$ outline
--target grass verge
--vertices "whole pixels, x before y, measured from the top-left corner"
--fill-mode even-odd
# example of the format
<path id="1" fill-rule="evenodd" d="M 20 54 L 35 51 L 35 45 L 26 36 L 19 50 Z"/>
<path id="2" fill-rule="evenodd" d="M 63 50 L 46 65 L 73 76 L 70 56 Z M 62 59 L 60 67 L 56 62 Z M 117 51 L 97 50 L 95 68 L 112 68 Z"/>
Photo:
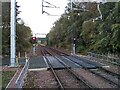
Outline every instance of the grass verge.
<path id="1" fill-rule="evenodd" d="M 14 75 L 16 71 L 2 71 L 2 88 L 6 88 L 7 85 L 10 81 Z M 0 73 L 1 73 L 1 72 L 0 71 Z"/>

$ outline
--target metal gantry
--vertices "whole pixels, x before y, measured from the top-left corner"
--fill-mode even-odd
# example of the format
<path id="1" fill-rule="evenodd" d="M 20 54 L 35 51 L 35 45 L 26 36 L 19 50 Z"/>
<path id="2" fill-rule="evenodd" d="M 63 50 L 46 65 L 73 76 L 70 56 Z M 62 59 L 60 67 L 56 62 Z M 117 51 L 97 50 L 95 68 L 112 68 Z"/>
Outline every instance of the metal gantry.
<path id="1" fill-rule="evenodd" d="M 89 20 L 87 21 L 93 21 L 94 22 L 96 20 L 101 19 L 102 21 L 102 13 L 100 9 L 100 4 L 103 4 L 107 2 L 107 0 L 97 0 L 91 1 L 93 0 L 87 0 L 86 2 L 89 2 L 94 3 L 94 1 L 97 5 L 97 9 L 99 13 L 99 16 L 94 18 L 92 18 Z M 86 7 L 81 8 L 83 9 L 74 8 L 73 5 L 74 4 L 78 6 L 80 5 L 78 4 L 85 2 L 85 1 L 86 0 L 81 1 L 83 0 L 68 0 L 70 3 L 70 9 L 71 11 L 75 10 L 82 11 L 90 11 L 84 8 Z"/>
<path id="2" fill-rule="evenodd" d="M 42 14 L 46 13 L 47 15 L 52 16 L 62 16 L 60 15 L 54 15 L 49 13 L 44 10 L 44 8 L 61 8 L 59 7 L 54 5 L 44 0 L 42 0 Z M 46 4 L 48 5 L 44 5 L 44 3 Z"/>

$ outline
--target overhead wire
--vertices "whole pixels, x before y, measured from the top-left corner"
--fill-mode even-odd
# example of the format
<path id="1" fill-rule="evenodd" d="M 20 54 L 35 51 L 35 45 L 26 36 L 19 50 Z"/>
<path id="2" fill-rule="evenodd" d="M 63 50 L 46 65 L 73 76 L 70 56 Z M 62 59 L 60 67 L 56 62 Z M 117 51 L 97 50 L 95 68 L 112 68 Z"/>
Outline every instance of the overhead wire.
<path id="1" fill-rule="evenodd" d="M 61 8 L 59 7 L 58 7 L 46 1 L 42 0 L 42 14 L 45 13 L 50 16 L 61 16 L 59 15 L 52 15 L 49 13 L 43 10 L 43 7 L 48 8 Z M 47 5 L 43 5 L 44 3 L 49 4 Z"/>

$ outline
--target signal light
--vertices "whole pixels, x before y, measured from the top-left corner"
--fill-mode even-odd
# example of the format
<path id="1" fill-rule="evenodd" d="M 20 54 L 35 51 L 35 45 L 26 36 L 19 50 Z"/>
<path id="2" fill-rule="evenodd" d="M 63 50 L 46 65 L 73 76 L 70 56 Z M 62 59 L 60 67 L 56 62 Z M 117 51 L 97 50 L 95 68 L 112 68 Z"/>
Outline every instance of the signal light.
<path id="1" fill-rule="evenodd" d="M 36 41 L 36 37 L 32 37 L 32 41 Z"/>
<path id="2" fill-rule="evenodd" d="M 33 37 L 31 38 L 32 44 L 36 44 L 37 42 L 37 38 L 35 37 Z"/>

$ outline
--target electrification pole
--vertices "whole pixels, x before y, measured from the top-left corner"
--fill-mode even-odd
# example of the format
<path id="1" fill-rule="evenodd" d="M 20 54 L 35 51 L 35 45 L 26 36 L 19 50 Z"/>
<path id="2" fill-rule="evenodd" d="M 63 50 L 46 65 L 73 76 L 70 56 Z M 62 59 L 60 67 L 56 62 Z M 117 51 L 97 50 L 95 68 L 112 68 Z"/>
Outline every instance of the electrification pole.
<path id="1" fill-rule="evenodd" d="M 16 65 L 15 61 L 16 57 L 16 48 L 14 47 L 16 47 L 15 43 L 16 31 L 16 7 L 15 9 L 16 5 L 16 0 L 11 0 L 11 36 L 10 34 L 11 37 L 10 42 L 11 40 L 10 45 L 10 65 L 11 67 L 15 67 Z"/>
<path id="2" fill-rule="evenodd" d="M 71 0 L 71 12 L 72 10 L 72 6 L 73 0 Z"/>

